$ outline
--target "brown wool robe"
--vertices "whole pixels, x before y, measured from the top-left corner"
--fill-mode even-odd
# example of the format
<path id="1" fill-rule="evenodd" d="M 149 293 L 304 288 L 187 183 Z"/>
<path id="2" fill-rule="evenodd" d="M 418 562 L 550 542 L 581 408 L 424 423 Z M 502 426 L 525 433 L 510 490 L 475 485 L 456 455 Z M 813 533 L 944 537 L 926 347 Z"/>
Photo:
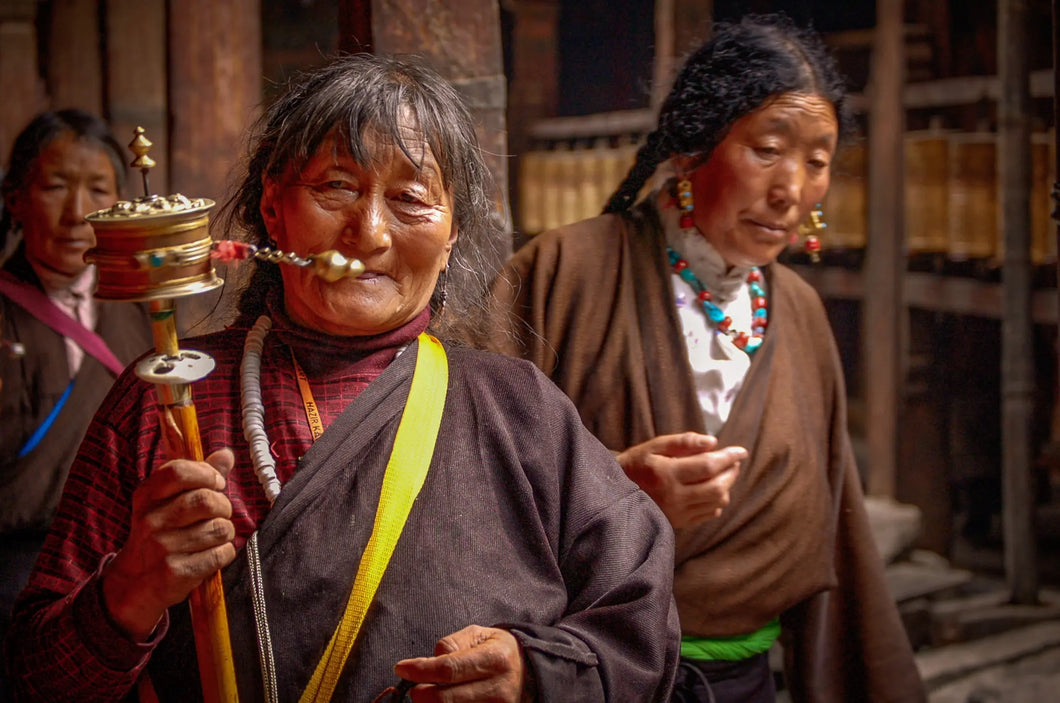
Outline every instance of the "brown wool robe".
<path id="1" fill-rule="evenodd" d="M 659 552 L 673 543 L 664 515 L 622 472 L 612 457 L 579 423 L 573 407 L 534 367 L 493 354 L 447 346 L 450 374 L 448 395 L 430 470 L 409 516 L 336 690 L 334 701 L 369 701 L 398 680 L 391 669 L 399 659 L 431 655 L 435 641 L 470 624 L 506 627 L 518 638 L 541 701 L 665 702 L 677 665 L 677 620 L 669 594 L 671 558 Z M 370 534 L 383 477 L 409 388 L 418 347 L 410 347 L 358 396 L 311 447 L 258 530 L 269 620 L 280 683 L 279 700 L 295 702 L 305 687 L 344 608 L 359 560 Z M 244 553 L 223 572 L 241 702 L 263 701 L 246 559 Z M 151 661 L 150 673 L 169 702 L 198 700 L 195 664 L 183 614 L 171 611 L 173 625 Z"/>
<path id="2" fill-rule="evenodd" d="M 724 427 L 718 434 L 720 446 L 741 445 L 750 451 L 731 493 L 732 501 L 719 518 L 676 532 L 675 591 L 683 634 L 702 638 L 752 633 L 780 615 L 786 659 L 786 680 L 795 700 L 822 703 L 865 701 L 914 703 L 926 697 L 868 525 L 846 425 L 845 391 L 839 357 L 823 306 L 814 290 L 789 269 L 777 263 L 764 268 L 769 293 L 769 327 Z M 545 371 L 573 400 L 588 428 L 611 450 L 620 451 L 659 435 L 705 429 L 675 309 L 662 229 L 650 197 L 627 216 L 605 215 L 540 235 L 516 253 L 493 286 L 496 350 L 528 358 Z"/>

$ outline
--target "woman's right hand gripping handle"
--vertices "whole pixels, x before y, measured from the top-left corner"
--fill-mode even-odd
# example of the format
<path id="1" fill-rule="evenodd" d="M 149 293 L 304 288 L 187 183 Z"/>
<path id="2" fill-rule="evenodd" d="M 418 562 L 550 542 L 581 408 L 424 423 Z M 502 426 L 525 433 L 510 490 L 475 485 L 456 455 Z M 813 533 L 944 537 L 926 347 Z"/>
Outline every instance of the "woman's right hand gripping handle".
<path id="1" fill-rule="evenodd" d="M 741 462 L 749 456 L 744 447 L 732 446 L 718 449 L 716 437 L 692 432 L 678 434 L 661 435 L 619 453 L 617 458 L 628 477 L 640 486 L 660 507 L 674 528 L 690 527 L 717 517 L 730 500 L 730 489 L 738 475 Z"/>
<path id="2" fill-rule="evenodd" d="M 134 492 L 130 533 L 126 544 L 106 567 L 102 575 L 103 600 L 112 620 L 136 641 L 146 641 L 169 606 L 182 602 L 206 578 L 233 561 L 237 552 L 232 542 L 235 536 L 231 503 L 223 491 L 226 477 L 235 463 L 231 449 L 222 449 L 212 454 L 203 462 L 181 459 L 170 461 L 155 470 Z"/>

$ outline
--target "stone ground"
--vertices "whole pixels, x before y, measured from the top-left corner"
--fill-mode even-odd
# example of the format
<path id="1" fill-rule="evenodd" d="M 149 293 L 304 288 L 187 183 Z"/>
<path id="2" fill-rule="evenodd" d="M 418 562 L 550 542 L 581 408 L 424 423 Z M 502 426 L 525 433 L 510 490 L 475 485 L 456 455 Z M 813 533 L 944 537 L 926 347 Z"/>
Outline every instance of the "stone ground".
<path id="1" fill-rule="evenodd" d="M 929 703 L 1043 703 L 1060 701 L 1060 632 L 1051 634 L 1051 642 L 1043 642 L 1036 651 L 1026 652 L 1009 661 L 983 665 L 979 668 L 967 671 L 952 681 L 930 691 Z M 1056 627 L 1060 630 L 1060 622 L 1055 622 Z"/>
<path id="2" fill-rule="evenodd" d="M 914 649 L 931 703 L 1060 703 L 1060 505 L 1051 513 L 1038 516 L 1039 531 L 1044 537 L 1039 548 L 1039 603 L 1035 605 L 1012 605 L 1004 577 L 1003 553 L 999 545 L 975 548 L 960 544 L 954 555 L 959 567 L 937 554 L 909 549 L 919 530 L 919 515 L 915 508 L 869 499 L 867 506 L 879 549 L 888 561 L 887 576 Z M 779 670 L 780 652 L 773 652 L 773 666 Z M 782 691 L 777 703 L 790 703 L 790 698 Z"/>

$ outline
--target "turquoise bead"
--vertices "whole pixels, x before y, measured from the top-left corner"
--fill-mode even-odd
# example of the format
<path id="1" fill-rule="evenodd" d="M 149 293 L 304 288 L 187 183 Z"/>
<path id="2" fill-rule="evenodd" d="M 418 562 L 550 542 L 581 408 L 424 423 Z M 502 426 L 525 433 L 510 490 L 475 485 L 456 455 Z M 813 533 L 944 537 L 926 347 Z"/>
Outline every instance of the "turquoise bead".
<path id="1" fill-rule="evenodd" d="M 765 306 L 752 310 L 752 332 L 743 349 L 750 357 L 762 345 L 766 322 L 768 318 L 768 310 Z M 710 300 L 700 300 L 701 306 L 709 321 L 717 327 L 726 317 L 725 312 Z M 692 271 L 687 266 L 679 271 L 674 271 L 698 293 L 706 290 Z M 765 292 L 759 281 L 753 280 L 747 280 L 749 293 L 754 297 L 766 298 Z M 676 267 L 681 260 L 680 254 L 667 246 L 668 259 L 672 267 Z M 728 330 L 723 333 L 732 337 L 737 337 L 736 331 Z M 719 335 L 723 332 L 716 330 Z M 753 271 L 759 271 L 756 267 Z"/>

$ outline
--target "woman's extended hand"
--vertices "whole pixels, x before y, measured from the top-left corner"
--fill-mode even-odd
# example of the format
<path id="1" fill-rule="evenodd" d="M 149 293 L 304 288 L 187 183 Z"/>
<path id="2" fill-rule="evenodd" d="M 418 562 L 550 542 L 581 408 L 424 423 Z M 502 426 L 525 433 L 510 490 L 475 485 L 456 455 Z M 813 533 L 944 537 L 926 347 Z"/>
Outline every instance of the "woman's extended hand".
<path id="1" fill-rule="evenodd" d="M 113 620 L 138 642 L 147 639 L 168 607 L 182 601 L 206 578 L 232 561 L 237 553 L 232 542 L 235 535 L 230 501 L 222 492 L 227 474 L 234 465 L 234 456 L 229 448 L 212 453 L 204 462 L 180 459 L 168 462 L 154 471 L 134 492 L 130 533 L 126 543 L 102 573 L 102 587 L 104 603 Z"/>
<path id="2" fill-rule="evenodd" d="M 718 449 L 716 437 L 692 432 L 678 434 L 662 435 L 632 447 L 618 454 L 617 458 L 628 477 L 640 486 L 660 507 L 674 528 L 689 527 L 717 517 L 730 500 L 729 492 L 739 472 L 740 464 L 748 455 L 746 448 L 735 446 Z"/>
<path id="3" fill-rule="evenodd" d="M 395 673 L 402 678 L 419 684 L 408 693 L 414 703 L 450 703 L 480 701 L 502 701 L 517 703 L 523 699 L 525 680 L 522 653 L 516 638 L 507 630 L 470 625 L 439 640 L 435 647 L 435 656 L 402 660 L 395 665 Z"/>

